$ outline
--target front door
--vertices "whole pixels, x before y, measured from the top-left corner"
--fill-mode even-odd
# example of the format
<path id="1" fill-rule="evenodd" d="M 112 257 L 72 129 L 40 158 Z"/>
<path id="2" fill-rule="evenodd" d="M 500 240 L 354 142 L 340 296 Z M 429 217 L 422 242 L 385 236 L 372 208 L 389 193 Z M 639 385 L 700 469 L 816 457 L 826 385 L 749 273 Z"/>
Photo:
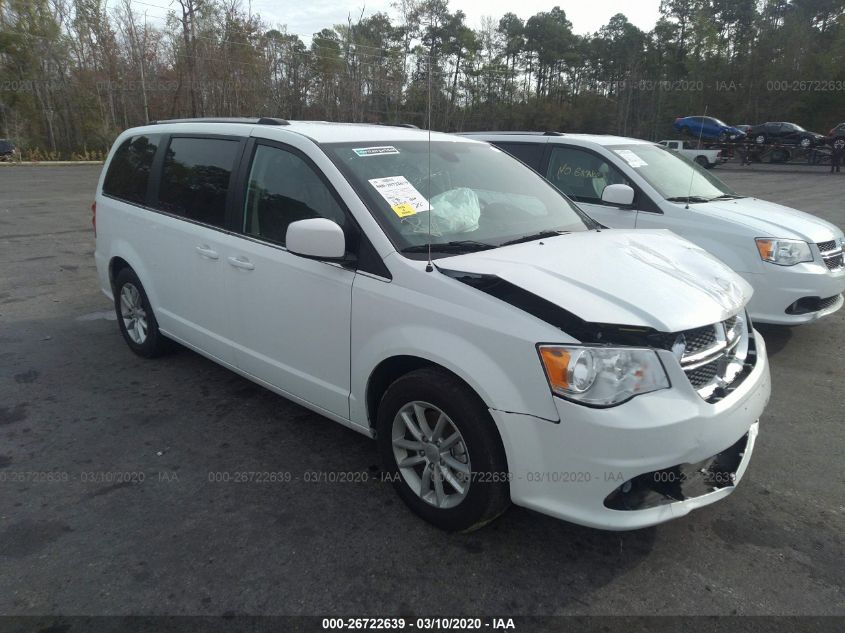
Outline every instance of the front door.
<path id="1" fill-rule="evenodd" d="M 547 179 L 562 192 L 572 199 L 592 217 L 603 225 L 613 228 L 635 228 L 636 210 L 632 207 L 619 207 L 605 203 L 601 199 L 604 188 L 611 184 L 626 184 L 632 186 L 629 180 L 614 166 L 600 156 L 592 152 L 578 147 L 555 144 L 552 148 L 546 173 Z"/>
<path id="2" fill-rule="evenodd" d="M 352 229 L 348 215 L 336 195 L 305 156 L 293 148 L 258 141 L 254 146 L 246 182 L 239 236 L 232 236 L 231 248 L 227 249 L 225 260 L 232 297 L 231 314 L 237 338 L 236 363 L 240 369 L 281 390 L 344 418 L 349 418 L 351 293 L 355 272 L 338 264 L 304 258 L 285 249 L 286 230 L 290 223 L 302 219 L 322 217 L 336 221 L 350 236 Z"/>

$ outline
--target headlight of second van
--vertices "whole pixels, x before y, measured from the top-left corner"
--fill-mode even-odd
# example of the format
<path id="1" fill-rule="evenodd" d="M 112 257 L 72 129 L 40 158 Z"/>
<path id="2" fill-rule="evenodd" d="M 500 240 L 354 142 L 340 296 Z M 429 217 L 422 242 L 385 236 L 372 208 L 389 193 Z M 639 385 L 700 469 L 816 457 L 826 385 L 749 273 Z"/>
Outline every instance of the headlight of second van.
<path id="1" fill-rule="evenodd" d="M 788 239 L 758 238 L 756 240 L 757 248 L 761 258 L 765 261 L 784 266 L 791 266 L 803 262 L 813 262 L 813 257 L 809 245 L 804 241 Z"/>
<path id="2" fill-rule="evenodd" d="M 550 387 L 556 395 L 591 406 L 608 407 L 623 403 L 635 396 L 654 391 L 669 388 L 670 384 L 664 368 L 655 351 L 650 349 L 622 347 L 618 348 L 559 345 L 539 345 L 538 349 Z"/>

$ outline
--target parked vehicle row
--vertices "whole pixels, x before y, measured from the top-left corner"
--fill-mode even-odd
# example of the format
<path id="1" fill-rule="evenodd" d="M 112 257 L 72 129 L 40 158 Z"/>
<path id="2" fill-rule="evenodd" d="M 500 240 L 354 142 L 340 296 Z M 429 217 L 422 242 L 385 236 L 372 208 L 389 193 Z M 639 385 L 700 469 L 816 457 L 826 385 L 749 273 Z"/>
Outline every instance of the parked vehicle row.
<path id="1" fill-rule="evenodd" d="M 687 136 L 705 141 L 722 143 L 737 142 L 749 142 L 760 145 L 769 144 L 792 145 L 806 149 L 820 146 L 835 140 L 837 135 L 844 140 L 841 144 L 845 145 L 845 127 L 839 126 L 833 129 L 828 136 L 809 131 L 797 124 L 789 122 L 770 122 L 754 125 L 741 125 L 731 126 L 716 118 L 705 116 L 678 117 L 673 123 L 673 129 Z"/>
<path id="2" fill-rule="evenodd" d="M 475 529 L 496 518 L 511 502 L 566 520 L 603 529 L 631 529 L 668 521 L 731 494 L 749 464 L 771 387 L 765 343 L 753 326 L 754 315 L 776 322 L 805 322 L 841 307 L 841 296 L 824 306 L 806 303 L 802 289 L 834 295 L 843 287 L 841 230 L 809 216 L 739 196 L 695 164 L 654 144 L 611 137 L 520 135 L 444 135 L 394 127 L 264 119 L 174 120 L 128 130 L 118 137 L 107 159 L 92 208 L 96 240 L 95 258 L 102 291 L 113 300 L 120 330 L 129 349 L 142 357 L 158 357 L 176 342 L 314 411 L 377 440 L 386 472 L 399 495 L 416 514 L 447 530 Z M 704 249 L 725 254 L 726 264 Z M 674 233 L 697 238 L 704 248 Z"/>

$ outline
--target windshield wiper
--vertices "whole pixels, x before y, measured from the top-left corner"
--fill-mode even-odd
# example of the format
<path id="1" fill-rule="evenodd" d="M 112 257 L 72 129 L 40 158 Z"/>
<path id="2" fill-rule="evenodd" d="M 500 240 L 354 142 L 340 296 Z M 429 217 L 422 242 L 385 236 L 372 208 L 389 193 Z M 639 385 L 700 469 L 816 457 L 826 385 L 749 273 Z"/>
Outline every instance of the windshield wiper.
<path id="1" fill-rule="evenodd" d="M 672 202 L 695 203 L 705 203 L 710 201 L 710 198 L 706 198 L 702 196 L 678 196 L 666 198 L 666 200 Z"/>
<path id="2" fill-rule="evenodd" d="M 734 194 L 723 194 L 709 199 L 712 200 L 728 200 L 741 199 L 745 197 L 740 195 Z"/>
<path id="3" fill-rule="evenodd" d="M 472 252 L 492 249 L 497 247 L 495 245 L 477 241 L 469 240 L 461 240 L 457 241 L 452 241 L 445 243 L 430 243 L 431 252 L 448 253 Z M 399 252 L 406 253 L 424 253 L 429 251 L 429 244 L 419 244 L 402 248 Z"/>
<path id="4" fill-rule="evenodd" d="M 558 236 L 568 233 L 568 231 L 561 231 L 544 231 L 533 234 L 526 235 L 501 243 L 500 246 L 504 246 L 527 242 L 540 239 Z"/>

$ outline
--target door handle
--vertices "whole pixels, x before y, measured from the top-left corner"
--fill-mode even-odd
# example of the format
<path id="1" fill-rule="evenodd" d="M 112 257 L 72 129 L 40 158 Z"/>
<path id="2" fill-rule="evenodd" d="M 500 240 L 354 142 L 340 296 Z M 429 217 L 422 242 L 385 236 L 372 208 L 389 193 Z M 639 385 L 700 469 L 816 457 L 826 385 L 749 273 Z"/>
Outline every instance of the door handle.
<path id="1" fill-rule="evenodd" d="M 219 259 L 218 253 L 206 245 L 196 246 L 196 250 L 200 255 L 209 259 L 215 260 Z"/>
<path id="2" fill-rule="evenodd" d="M 234 267 L 243 269 L 248 270 L 253 270 L 255 265 L 245 258 L 241 257 L 228 257 L 228 262 Z"/>

